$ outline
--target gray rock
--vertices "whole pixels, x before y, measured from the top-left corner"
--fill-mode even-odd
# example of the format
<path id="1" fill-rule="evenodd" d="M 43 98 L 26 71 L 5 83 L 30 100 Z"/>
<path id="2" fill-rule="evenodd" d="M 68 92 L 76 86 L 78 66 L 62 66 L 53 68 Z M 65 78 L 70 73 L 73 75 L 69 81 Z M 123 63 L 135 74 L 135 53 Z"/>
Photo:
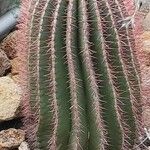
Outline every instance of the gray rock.
<path id="1" fill-rule="evenodd" d="M 21 90 L 19 86 L 8 76 L 4 77 L 1 77 L 0 80 L 0 122 L 10 120 L 16 117 L 18 113 L 19 105 L 20 107 L 21 95 Z"/>
<path id="2" fill-rule="evenodd" d="M 11 67 L 11 65 L 10 61 L 7 56 L 4 52 L 4 50 L 3 52 L 0 48 L 0 77 L 4 75 Z"/>
<path id="3" fill-rule="evenodd" d="M 11 128 L 11 129 L 1 131 L 0 134 L 0 147 L 3 148 L 18 148 L 21 143 L 25 140 L 25 133 L 24 131 L 19 129 L 15 129 Z"/>

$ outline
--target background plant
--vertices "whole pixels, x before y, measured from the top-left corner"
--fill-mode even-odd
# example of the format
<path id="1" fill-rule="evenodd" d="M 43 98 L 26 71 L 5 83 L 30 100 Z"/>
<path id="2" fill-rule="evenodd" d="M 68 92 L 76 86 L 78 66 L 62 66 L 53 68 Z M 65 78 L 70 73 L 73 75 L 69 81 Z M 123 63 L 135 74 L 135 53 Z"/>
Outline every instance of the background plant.
<path id="1" fill-rule="evenodd" d="M 18 8 L 20 1 L 21 0 L 0 0 L 0 16 L 1 16 L 7 12 L 9 10 L 17 6 Z"/>

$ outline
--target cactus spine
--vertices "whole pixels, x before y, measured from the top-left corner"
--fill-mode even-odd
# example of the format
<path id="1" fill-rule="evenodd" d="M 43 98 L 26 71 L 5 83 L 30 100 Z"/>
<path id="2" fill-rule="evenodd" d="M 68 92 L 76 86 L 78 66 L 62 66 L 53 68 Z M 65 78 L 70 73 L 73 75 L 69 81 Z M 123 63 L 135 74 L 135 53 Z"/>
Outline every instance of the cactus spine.
<path id="1" fill-rule="evenodd" d="M 135 146 L 135 141 L 140 133 L 140 118 L 141 112 L 137 110 L 140 109 L 140 80 L 134 60 L 134 52 L 128 28 L 121 26 L 120 20 L 124 19 L 124 10 L 122 0 L 44 0 L 38 0 L 32 3 L 32 7 L 29 30 L 28 70 L 29 74 L 30 100 L 31 114 L 33 119 L 31 123 L 33 129 L 27 137 L 30 143 L 31 149 L 52 150 L 79 150 L 83 149 L 96 150 L 104 150 L 108 149 L 113 150 L 124 150 L 131 149 Z"/>

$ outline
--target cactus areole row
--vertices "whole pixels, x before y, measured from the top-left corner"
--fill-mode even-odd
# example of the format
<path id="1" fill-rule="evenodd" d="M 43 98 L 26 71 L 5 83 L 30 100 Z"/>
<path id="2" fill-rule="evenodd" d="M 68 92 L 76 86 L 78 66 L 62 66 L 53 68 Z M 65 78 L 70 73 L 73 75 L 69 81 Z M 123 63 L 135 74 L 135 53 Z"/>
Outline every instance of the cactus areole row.
<path id="1" fill-rule="evenodd" d="M 134 41 L 131 27 L 123 27 L 121 22 L 127 15 L 123 4 L 123 0 L 35 0 L 31 5 L 29 30 L 28 69 L 29 73 L 30 109 L 32 116 L 30 132 L 27 136 L 32 150 L 123 150 L 129 150 L 133 149 L 140 135 L 141 118 L 140 93 L 140 79 L 134 52 Z"/>

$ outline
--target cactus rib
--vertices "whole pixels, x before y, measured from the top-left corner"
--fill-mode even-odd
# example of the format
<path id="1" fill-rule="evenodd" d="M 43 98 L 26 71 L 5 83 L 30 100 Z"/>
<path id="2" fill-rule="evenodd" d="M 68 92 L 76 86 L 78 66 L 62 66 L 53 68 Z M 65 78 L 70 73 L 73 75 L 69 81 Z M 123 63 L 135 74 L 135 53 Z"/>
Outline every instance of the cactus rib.
<path id="1" fill-rule="evenodd" d="M 51 26 L 52 26 L 51 40 L 50 45 L 51 45 L 50 49 L 51 53 L 51 63 L 52 67 L 51 72 L 52 83 L 51 81 L 52 86 L 51 84 L 52 88 L 52 96 L 54 111 L 54 123 L 53 134 L 50 140 L 50 149 L 56 149 L 57 145 L 56 147 L 57 136 L 58 122 L 58 108 L 57 103 L 56 90 L 57 92 L 56 86 L 57 82 L 56 84 L 55 72 L 56 74 L 55 67 L 55 56 L 56 58 L 55 53 L 55 35 L 57 22 L 59 10 L 61 2 L 61 0 L 58 0 L 57 3 L 56 10 L 55 8 L 54 14 L 54 18 Z"/>
<path id="2" fill-rule="evenodd" d="M 30 37 L 30 42 L 29 57 L 29 61 L 30 67 L 29 65 L 29 70 L 30 76 L 29 74 L 30 80 L 30 88 L 31 86 L 30 95 L 30 101 L 32 108 L 31 106 L 33 113 L 34 111 L 34 116 L 36 116 L 35 122 L 34 125 L 35 131 L 36 129 L 35 134 L 36 134 L 38 129 L 39 123 L 39 116 L 40 112 L 39 101 L 40 101 L 39 94 L 39 67 L 39 56 L 38 51 L 39 53 L 39 48 L 37 42 L 39 42 L 39 40 L 37 39 L 33 39 L 33 38 L 36 33 L 36 37 L 38 37 L 38 32 L 35 32 L 34 34 L 33 30 L 39 30 L 39 24 L 36 24 L 36 26 L 34 26 L 37 18 L 35 18 L 36 10 L 38 9 L 39 1 L 37 1 L 35 6 L 33 10 L 33 14 L 31 20 L 31 26 L 29 31 Z M 37 136 L 33 134 L 35 137 L 35 138 L 32 138 L 35 140 L 33 144 L 32 142 L 33 145 L 37 145 L 37 141 L 39 140 L 36 139 Z M 39 16 L 38 20 L 40 18 Z"/>
<path id="3" fill-rule="evenodd" d="M 51 77 L 51 98 L 52 106 L 51 104 L 52 111 L 54 118 L 52 119 L 53 125 L 52 129 L 52 133 L 49 140 L 49 149 L 67 149 L 70 134 L 69 134 L 71 126 L 70 111 L 70 95 L 68 86 L 69 86 L 67 73 L 68 75 L 67 64 L 65 64 L 65 60 L 66 61 L 64 57 L 66 53 L 64 47 L 66 46 L 65 42 L 63 38 L 63 35 L 66 31 L 64 24 L 66 24 L 66 19 L 62 16 L 66 16 L 66 12 L 67 2 L 62 0 L 58 0 L 56 3 L 55 9 L 53 14 L 51 26 L 51 31 L 49 39 L 50 39 L 50 42 L 48 42 L 50 46 L 49 50 L 50 54 L 50 58 L 49 58 L 51 66 L 50 79 Z M 59 25 L 62 24 L 62 26 Z"/>
<path id="4" fill-rule="evenodd" d="M 118 125 L 116 124 L 116 129 L 112 129 L 114 130 L 114 134 L 113 132 L 112 135 L 109 133 L 110 131 L 108 130 L 108 134 L 110 138 L 110 136 L 112 137 L 109 139 L 113 139 L 115 132 L 116 133 L 118 134 L 118 138 L 116 141 L 123 143 L 121 144 L 119 142 L 118 146 L 116 142 L 117 148 L 120 145 L 123 145 L 125 138 L 125 132 L 123 124 L 123 120 L 121 115 L 120 112 L 120 107 L 118 103 L 119 99 L 118 94 L 118 90 L 117 92 L 114 83 L 112 71 L 110 65 L 107 60 L 107 52 L 108 54 L 107 47 L 105 37 L 103 34 L 103 28 L 102 23 L 103 23 L 105 19 L 101 17 L 98 6 L 98 2 L 96 1 L 91 1 L 91 5 L 93 2 L 93 9 L 91 8 L 93 10 L 95 10 L 95 21 L 92 22 L 95 22 L 95 26 L 93 26 L 93 31 L 97 32 L 97 36 L 99 36 L 96 38 L 98 43 L 100 43 L 101 44 L 96 44 L 94 40 L 94 45 L 98 45 L 100 46 L 97 46 L 98 54 L 98 60 L 96 61 L 100 61 L 99 63 L 103 64 L 103 66 L 101 65 L 97 68 L 100 68 L 97 70 L 100 70 L 98 74 L 100 74 L 101 72 L 100 78 L 99 76 L 101 82 L 100 84 L 101 86 L 103 81 L 104 82 L 106 83 L 102 85 L 100 89 L 100 94 L 101 92 L 103 96 L 104 94 L 104 93 L 101 88 L 103 88 L 109 90 L 111 95 L 107 95 L 107 98 L 106 95 L 102 97 L 103 101 L 105 101 L 105 105 L 103 106 L 108 110 L 103 112 L 109 112 L 108 109 L 110 109 L 112 111 L 112 107 L 110 108 L 109 103 L 112 105 L 114 105 L 115 113 L 114 117 L 112 117 L 113 115 L 109 118 L 110 117 L 107 117 L 108 119 L 104 121 L 107 122 L 113 118 L 112 123 L 116 117 L 116 121 L 118 124 Z M 108 8 L 107 6 L 107 2 L 104 2 L 100 4 L 104 6 L 102 7 Z M 102 74 L 102 68 L 105 64 L 105 70 Z M 116 132 L 118 129 L 119 126 L 121 131 L 120 133 Z M 122 141 L 121 138 L 119 136 L 119 134 L 122 134 Z M 111 128 L 109 124 L 107 124 L 108 128 Z M 108 14 L 112 14 L 109 11 L 108 9 Z M 104 59 L 102 60 L 101 61 L 101 56 Z M 110 101 L 112 98 L 113 102 L 113 103 Z M 107 81 L 108 80 L 111 82 L 107 83 Z M 107 102 L 107 100 L 108 98 L 109 100 L 109 102 Z M 112 141 L 108 141 L 111 146 L 110 142 Z M 90 33 L 93 34 L 94 36 L 94 33 Z M 94 48 L 94 46 L 93 45 L 93 50 Z M 108 116 L 108 114 L 105 115 Z M 117 135 L 115 136 L 116 138 L 117 136 Z M 102 8 L 101 10 L 103 11 Z M 105 106 L 108 105 L 107 107 Z M 96 46 L 95 47 L 96 50 Z M 105 10 L 106 12 L 106 9 Z"/>
<path id="5" fill-rule="evenodd" d="M 51 83 L 46 81 L 50 81 L 51 65 L 49 60 L 50 54 L 49 50 L 48 52 L 49 47 L 47 38 L 50 36 L 46 34 L 48 33 L 51 34 L 51 30 L 48 30 L 50 21 L 47 23 L 46 19 L 47 15 L 52 16 L 51 8 L 53 10 L 55 6 L 55 3 L 50 0 L 44 0 L 43 2 L 43 9 L 41 13 L 39 12 L 37 12 L 41 14 L 40 27 L 40 28 L 38 36 L 40 39 L 38 44 L 39 50 L 39 76 L 40 94 L 40 120 L 37 135 L 39 137 L 38 140 L 38 148 L 40 149 L 44 149 L 49 146 L 49 135 L 51 135 L 51 129 L 53 125 L 52 124 L 53 116 L 55 116 L 55 111 L 52 116 L 51 99 Z M 47 43 L 45 43 L 44 39 L 46 39 Z M 42 4 L 42 3 L 40 3 L 40 7 Z M 45 114 L 46 110 L 48 112 Z M 54 109 L 56 109 L 55 106 Z"/>
<path id="6" fill-rule="evenodd" d="M 102 109 L 99 102 L 101 101 L 100 98 L 100 96 L 98 90 L 98 86 L 96 80 L 92 62 L 91 58 L 91 54 L 89 44 L 89 37 L 88 33 L 89 29 L 87 21 L 87 3 L 85 0 L 81 0 L 79 3 L 79 12 L 80 12 L 79 16 L 80 18 L 79 23 L 80 29 L 80 33 L 82 37 L 80 42 L 82 50 L 81 49 L 83 63 L 83 67 L 85 72 L 86 80 L 87 91 L 89 92 L 86 92 L 91 94 L 88 94 L 89 104 L 88 103 L 89 110 L 87 111 L 91 111 L 90 118 L 91 122 L 90 123 L 91 133 L 90 138 L 91 142 L 95 142 L 95 145 L 92 144 L 94 143 L 91 143 L 94 149 L 95 146 L 96 150 L 98 147 L 101 147 L 101 149 L 104 149 L 106 140 L 105 137 L 105 135 L 104 122 L 100 113 L 101 113 L 101 109 Z M 95 120 L 92 119 L 94 118 Z"/>
<path id="7" fill-rule="evenodd" d="M 140 133 L 141 118 L 139 114 L 141 114 L 141 110 L 137 109 L 141 107 L 140 96 L 140 92 L 141 90 L 139 84 L 140 86 L 140 79 L 135 62 L 133 47 L 131 43 L 130 35 L 129 30 L 127 27 L 125 27 L 121 30 L 119 30 L 121 28 L 121 24 L 117 23 L 117 22 L 121 21 L 119 19 L 125 20 L 124 19 L 124 15 L 122 11 L 123 4 L 122 0 L 119 1 L 117 0 L 113 1 L 110 1 L 112 12 L 113 15 L 116 23 L 117 30 L 118 30 L 119 38 L 122 44 L 121 43 L 122 47 L 121 50 L 122 58 L 124 65 L 126 74 L 129 87 L 130 87 L 131 95 L 132 110 L 134 114 L 135 118 L 136 125 L 138 130 L 137 133 Z M 120 14 L 116 15 L 115 11 L 113 10 L 118 9 L 119 13 Z"/>
<path id="8" fill-rule="evenodd" d="M 121 117 L 123 130 L 124 139 L 122 147 L 123 149 L 127 149 L 131 148 L 131 147 L 133 140 L 131 140 L 134 136 L 135 138 L 134 130 L 132 129 L 135 129 L 134 118 L 132 110 L 129 106 L 131 106 L 132 105 L 130 100 L 131 98 L 129 86 L 127 83 L 126 77 L 124 73 L 125 73 L 124 67 L 123 66 L 121 56 L 120 58 L 121 53 L 119 52 L 120 48 L 118 44 L 118 40 L 120 40 L 116 38 L 116 34 L 112 23 L 110 22 L 114 22 L 111 19 L 113 19 L 111 15 L 109 20 L 107 20 L 106 26 L 103 26 L 104 30 L 105 39 L 107 47 L 107 60 L 111 69 L 112 79 L 113 79 L 114 87 L 115 87 L 118 99 L 117 101 L 118 105 L 118 109 Z M 111 44 L 114 44 L 114 48 L 110 48 Z M 109 7 L 108 3 L 107 2 L 107 7 Z M 114 35 L 115 37 L 116 40 L 114 40 Z M 111 12 L 108 14 L 112 14 Z M 101 7 L 100 10 L 102 9 Z M 115 47 L 116 44 L 116 49 Z"/>
<path id="9" fill-rule="evenodd" d="M 87 138 L 85 119 L 85 109 L 83 105 L 85 98 L 83 95 L 83 88 L 80 70 L 79 65 L 78 57 L 76 52 L 77 48 L 75 44 L 77 43 L 76 38 L 77 32 L 75 24 L 76 24 L 76 12 L 77 2 L 74 0 L 70 0 L 68 3 L 67 22 L 67 24 L 66 29 L 67 27 L 66 34 L 66 51 L 68 68 L 69 74 L 70 84 L 71 104 L 72 123 L 72 127 L 70 143 L 69 149 L 82 149 L 85 145 Z"/>

